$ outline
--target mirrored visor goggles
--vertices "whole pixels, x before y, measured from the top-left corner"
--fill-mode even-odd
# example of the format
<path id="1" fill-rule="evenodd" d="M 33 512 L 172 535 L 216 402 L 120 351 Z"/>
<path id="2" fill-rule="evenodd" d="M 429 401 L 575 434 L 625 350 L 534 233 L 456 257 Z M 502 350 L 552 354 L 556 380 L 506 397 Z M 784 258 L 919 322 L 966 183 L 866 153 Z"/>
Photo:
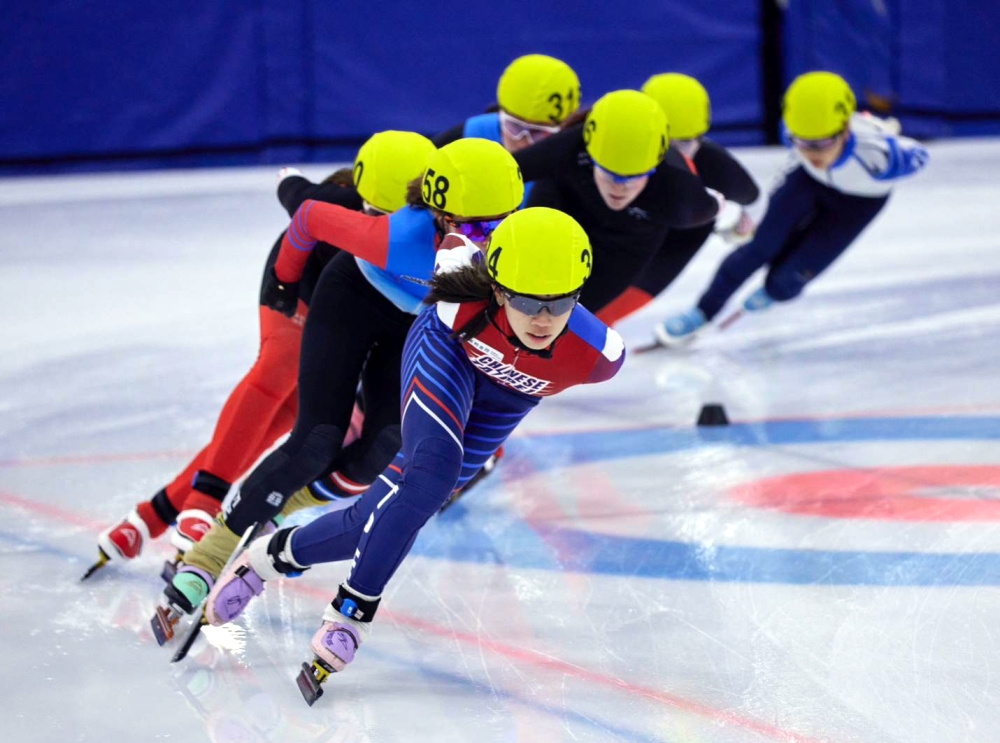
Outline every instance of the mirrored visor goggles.
<path id="1" fill-rule="evenodd" d="M 655 172 L 656 168 L 654 168 L 644 173 L 627 176 L 620 175 L 605 168 L 594 162 L 594 166 L 609 177 L 615 184 L 624 184 L 632 182 L 638 179 L 650 176 Z"/>
<path id="2" fill-rule="evenodd" d="M 579 303 L 580 291 L 554 298 L 541 298 L 530 295 L 517 294 L 501 287 L 502 293 L 512 308 L 523 314 L 531 316 L 537 316 L 544 310 L 548 310 L 549 314 L 556 316 L 562 315 L 572 310 Z"/>
<path id="3" fill-rule="evenodd" d="M 793 136 L 790 138 L 794 146 L 803 150 L 819 152 L 829 150 L 837 144 L 843 132 L 839 132 L 829 137 L 818 139 L 805 139 Z"/>
<path id="4" fill-rule="evenodd" d="M 489 220 L 480 220 L 458 221 L 451 217 L 445 217 L 446 221 L 457 229 L 462 234 L 474 242 L 480 242 L 485 241 L 500 224 L 504 218 L 493 219 Z"/>
<path id="5" fill-rule="evenodd" d="M 529 144 L 537 142 L 560 130 L 560 125 L 544 125 L 524 121 L 512 116 L 501 109 L 499 113 L 499 120 L 502 130 L 512 139 L 516 141 L 526 140 Z"/>

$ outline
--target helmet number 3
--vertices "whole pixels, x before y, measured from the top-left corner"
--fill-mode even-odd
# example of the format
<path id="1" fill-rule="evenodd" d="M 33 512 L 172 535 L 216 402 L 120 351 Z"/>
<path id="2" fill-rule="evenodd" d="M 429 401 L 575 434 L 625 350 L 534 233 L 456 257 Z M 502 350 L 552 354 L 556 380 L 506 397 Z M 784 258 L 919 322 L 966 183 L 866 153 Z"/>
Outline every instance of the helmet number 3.
<path id="1" fill-rule="evenodd" d="M 579 92 L 570 87 L 565 97 L 559 92 L 554 92 L 547 98 L 548 102 L 552 104 L 552 110 L 549 117 L 552 122 L 557 124 L 562 122 L 566 116 L 576 110 L 577 104 L 579 97 Z"/>
<path id="2" fill-rule="evenodd" d="M 446 176 L 436 174 L 436 170 L 428 169 L 425 174 L 422 185 L 423 191 L 423 198 L 426 203 L 430 204 L 439 209 L 444 210 L 447 202 L 446 195 L 450 184 Z"/>

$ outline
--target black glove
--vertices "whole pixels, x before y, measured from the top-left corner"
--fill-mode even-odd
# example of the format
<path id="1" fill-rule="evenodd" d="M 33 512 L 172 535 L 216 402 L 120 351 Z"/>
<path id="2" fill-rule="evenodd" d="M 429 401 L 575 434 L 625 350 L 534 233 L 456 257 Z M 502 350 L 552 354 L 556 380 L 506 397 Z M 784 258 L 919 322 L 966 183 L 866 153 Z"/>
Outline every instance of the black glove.
<path id="1" fill-rule="evenodd" d="M 262 287 L 260 300 L 261 304 L 279 312 L 288 317 L 293 317 L 297 310 L 299 282 L 282 282 L 277 276 L 272 266 L 265 275 Z"/>

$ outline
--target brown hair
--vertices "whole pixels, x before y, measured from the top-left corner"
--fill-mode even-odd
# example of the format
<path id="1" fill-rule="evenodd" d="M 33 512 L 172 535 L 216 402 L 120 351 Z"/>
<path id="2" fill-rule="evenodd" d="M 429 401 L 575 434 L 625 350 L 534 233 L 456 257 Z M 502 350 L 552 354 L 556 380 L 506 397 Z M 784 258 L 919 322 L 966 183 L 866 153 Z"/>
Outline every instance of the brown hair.
<path id="1" fill-rule="evenodd" d="M 425 207 L 427 206 L 423 200 L 422 195 L 422 175 L 410 181 L 407 186 L 406 197 L 406 203 L 410 206 Z"/>
<path id="2" fill-rule="evenodd" d="M 463 327 L 454 331 L 453 336 L 465 340 L 477 335 L 489 324 L 489 313 L 494 304 L 494 284 L 488 272 L 485 262 L 477 262 L 452 272 L 435 274 L 431 281 L 431 290 L 424 301 L 429 305 L 438 302 L 457 303 L 489 301 L 490 305 L 485 312 L 474 318 Z"/>
<path id="3" fill-rule="evenodd" d="M 324 184 L 333 184 L 342 187 L 354 187 L 353 172 L 352 168 L 346 167 L 335 171 L 325 178 L 321 183 Z"/>

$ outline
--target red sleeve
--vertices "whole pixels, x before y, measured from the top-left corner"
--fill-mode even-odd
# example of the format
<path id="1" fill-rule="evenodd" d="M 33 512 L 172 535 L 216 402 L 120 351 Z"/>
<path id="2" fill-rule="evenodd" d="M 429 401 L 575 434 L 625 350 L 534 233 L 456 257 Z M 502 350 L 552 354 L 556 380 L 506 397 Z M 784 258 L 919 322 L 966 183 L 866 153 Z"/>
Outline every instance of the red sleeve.
<path id="1" fill-rule="evenodd" d="M 321 241 L 335 246 L 381 268 L 385 268 L 389 250 L 389 216 L 374 217 L 335 205 L 306 199 L 297 211 L 283 239 L 279 255 L 275 265 L 275 274 L 283 282 L 296 282 L 301 278 L 305 265 L 317 242 Z"/>
<path id="2" fill-rule="evenodd" d="M 615 376 L 625 363 L 626 353 L 623 348 L 617 359 L 611 360 L 603 355 L 598 359 L 590 373 L 587 383 L 597 383 L 609 380 Z"/>
<path id="3" fill-rule="evenodd" d="M 647 292 L 634 286 L 629 286 L 617 297 L 595 313 L 598 319 L 610 327 L 625 317 L 637 311 L 651 302 L 654 297 Z"/>

